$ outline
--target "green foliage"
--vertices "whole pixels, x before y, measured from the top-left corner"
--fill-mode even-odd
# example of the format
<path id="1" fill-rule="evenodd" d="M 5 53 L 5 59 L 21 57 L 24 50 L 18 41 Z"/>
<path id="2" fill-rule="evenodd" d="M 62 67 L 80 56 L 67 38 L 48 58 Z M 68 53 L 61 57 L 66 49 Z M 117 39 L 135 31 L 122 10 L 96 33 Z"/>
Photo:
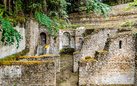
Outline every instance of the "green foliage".
<path id="1" fill-rule="evenodd" d="M 1 27 L 0 31 L 2 31 L 2 39 L 1 40 L 4 44 L 5 45 L 13 45 L 15 42 L 15 40 L 16 38 L 17 48 L 19 47 L 19 42 L 21 41 L 22 37 L 19 32 L 15 29 L 13 27 L 11 24 L 12 23 L 16 23 L 13 21 L 11 21 L 6 18 L 4 19 L 1 15 L 0 17 L 0 22 L 2 23 L 2 27 Z"/>
<path id="2" fill-rule="evenodd" d="M 19 42 L 21 41 L 22 37 L 19 32 L 15 29 L 14 30 L 13 25 L 17 24 L 16 23 L 14 20 L 10 20 L 9 17 L 10 16 L 14 15 L 13 14 L 5 10 L 7 9 L 3 8 L 1 9 L 0 10 L 0 23 L 2 24 L 2 28 L 1 26 L 0 30 L 2 33 L 2 39 L 1 40 L 4 44 L 5 45 L 13 45 L 15 42 L 15 40 L 16 38 L 17 48 L 19 47 Z M 5 16 L 7 18 L 2 18 Z"/>
<path id="3" fill-rule="evenodd" d="M 19 11 L 22 12 L 23 12 L 22 5 L 23 4 L 21 0 L 17 0 L 15 3 L 15 5 L 14 9 L 15 9 L 14 13 L 15 17 L 17 15 Z"/>
<path id="4" fill-rule="evenodd" d="M 54 20 L 50 20 L 52 19 L 43 13 L 41 12 L 35 12 L 35 19 L 39 22 L 41 26 L 46 27 L 46 28 L 49 32 L 51 35 L 54 31 L 54 36 L 58 31 L 58 26 L 59 26 L 61 25 L 57 22 L 56 22 L 55 18 Z"/>
<path id="5" fill-rule="evenodd" d="M 133 37 L 137 37 L 137 32 L 135 33 L 134 33 Z"/>
<path id="6" fill-rule="evenodd" d="M 59 53 L 61 55 L 65 54 L 69 54 L 73 55 L 74 49 L 75 48 L 68 48 L 66 49 L 61 49 Z"/>
<path id="7" fill-rule="evenodd" d="M 87 0 L 86 3 L 86 12 L 89 13 L 90 11 L 94 12 L 98 17 L 101 13 L 107 18 L 108 18 L 111 10 L 114 14 L 113 10 L 109 5 L 101 3 L 100 1 L 96 0 Z"/>
<path id="8" fill-rule="evenodd" d="M 125 7 L 125 11 L 132 10 L 130 9 L 135 9 L 137 6 L 137 0 L 134 0 L 134 3 L 130 3 L 126 9 Z"/>
<path id="9" fill-rule="evenodd" d="M 13 25 L 15 25 L 14 18 L 12 21 L 8 18 L 14 16 L 14 17 L 19 15 L 22 16 L 21 22 L 22 20 L 24 23 L 25 19 L 24 16 L 27 17 L 34 17 L 39 24 L 44 27 L 48 30 L 50 34 L 53 34 L 53 32 L 55 36 L 57 32 L 58 34 L 58 28 L 65 27 L 69 26 L 70 25 L 70 21 L 68 19 L 68 12 L 73 12 L 74 10 L 72 9 L 78 8 L 81 6 L 85 7 L 87 12 L 87 13 L 91 12 L 91 11 L 96 13 L 98 15 L 102 13 L 106 18 L 109 17 L 109 12 L 112 11 L 112 8 L 107 5 L 102 3 L 97 0 L 60 0 L 12 0 L 14 1 L 10 0 L 15 3 L 11 3 L 7 2 L 8 3 L 7 6 L 4 5 L 0 5 L 0 21 L 2 24 L 2 28 L 0 29 L 2 32 L 2 37 L 1 41 L 4 42 L 5 45 L 10 44 L 8 45 L 12 45 L 16 42 L 17 44 L 17 49 L 19 46 L 19 42 L 20 42 L 22 38 L 19 32 L 13 28 Z M 10 12 L 9 13 L 10 9 L 12 9 L 12 13 L 14 13 L 14 15 L 13 16 Z M 12 5 L 12 8 L 8 7 L 9 6 L 10 3 Z M 20 17 L 19 19 L 15 19 L 16 21 L 20 20 Z M 20 14 L 23 13 L 23 15 Z M 88 14 L 87 17 L 89 16 Z M 16 38 L 16 41 L 15 40 Z"/>
<path id="10" fill-rule="evenodd" d="M 103 3 L 107 4 L 111 6 L 112 6 L 120 4 L 124 4 L 129 2 L 133 2 L 135 0 L 103 0 Z M 122 2 L 121 3 L 121 1 L 122 1 Z"/>
<path id="11" fill-rule="evenodd" d="M 62 80 L 59 82 L 64 83 L 67 81 Z"/>

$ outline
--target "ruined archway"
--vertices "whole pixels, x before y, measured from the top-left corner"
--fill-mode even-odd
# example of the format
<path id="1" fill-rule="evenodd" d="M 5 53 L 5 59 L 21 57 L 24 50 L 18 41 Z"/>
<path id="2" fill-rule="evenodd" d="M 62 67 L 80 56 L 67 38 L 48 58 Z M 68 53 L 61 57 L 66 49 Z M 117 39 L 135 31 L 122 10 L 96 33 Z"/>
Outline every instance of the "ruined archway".
<path id="1" fill-rule="evenodd" d="M 38 46 L 36 55 L 39 55 L 37 56 L 45 54 L 45 52 L 46 52 L 44 47 L 46 46 L 47 40 L 47 36 L 43 31 L 41 34 L 40 32 L 39 45 Z"/>
<path id="2" fill-rule="evenodd" d="M 46 44 L 46 35 L 43 31 L 40 35 L 40 44 L 42 45 Z"/>
<path id="3" fill-rule="evenodd" d="M 70 45 L 70 33 L 66 32 L 64 33 L 63 34 L 63 47 L 69 47 Z"/>

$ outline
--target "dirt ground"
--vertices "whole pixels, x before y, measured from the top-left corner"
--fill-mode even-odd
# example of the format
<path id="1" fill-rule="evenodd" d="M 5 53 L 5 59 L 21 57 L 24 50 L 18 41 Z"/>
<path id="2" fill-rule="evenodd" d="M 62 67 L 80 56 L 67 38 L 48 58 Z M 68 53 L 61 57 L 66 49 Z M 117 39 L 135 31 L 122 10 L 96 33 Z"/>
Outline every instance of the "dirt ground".
<path id="1" fill-rule="evenodd" d="M 61 67 L 60 73 L 57 73 L 56 80 L 56 85 L 59 86 L 79 86 L 77 85 L 78 81 L 78 73 L 73 73 L 73 56 L 71 55 L 62 55 L 61 58 L 60 69 Z"/>

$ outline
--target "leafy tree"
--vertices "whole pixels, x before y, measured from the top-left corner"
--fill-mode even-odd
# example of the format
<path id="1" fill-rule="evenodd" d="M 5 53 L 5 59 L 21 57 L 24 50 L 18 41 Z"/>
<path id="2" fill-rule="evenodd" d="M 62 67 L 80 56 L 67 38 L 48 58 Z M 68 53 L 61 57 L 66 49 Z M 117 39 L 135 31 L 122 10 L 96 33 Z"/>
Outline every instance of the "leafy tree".
<path id="1" fill-rule="evenodd" d="M 18 16 L 34 18 L 42 27 L 46 27 L 50 34 L 53 34 L 53 32 L 55 36 L 58 31 L 58 28 L 66 27 L 66 26 L 70 25 L 70 23 L 68 19 L 68 13 L 74 12 L 74 10 L 72 9 L 83 7 L 87 8 L 81 11 L 91 12 L 95 12 L 98 15 L 102 13 L 106 18 L 109 17 L 109 12 L 113 9 L 109 6 L 100 2 L 97 0 L 1 0 L 0 3 L 1 4 L 0 9 L 0 23 L 2 24 L 2 28 L 0 28 L 0 30 L 2 33 L 2 37 L 1 41 L 4 42 L 5 45 L 9 44 L 10 45 L 14 43 L 16 39 L 17 45 L 18 48 L 19 46 L 19 42 L 20 42 L 22 38 L 19 32 L 13 28 L 13 25 L 15 25 L 15 21 L 9 19 L 11 18 L 15 18 Z M 13 14 L 13 15 L 11 14 L 12 12 Z"/>
<path id="2" fill-rule="evenodd" d="M 14 29 L 12 25 L 15 24 L 16 24 L 16 22 L 12 20 L 7 19 L 10 17 L 7 15 L 11 15 L 9 16 L 13 15 L 9 12 L 5 10 L 7 9 L 3 8 L 4 9 L 0 9 L 0 21 L 2 24 L 0 31 L 2 31 L 2 39 L 1 40 L 4 44 L 5 45 L 10 44 L 8 45 L 13 45 L 13 44 L 15 41 L 16 38 L 17 48 L 19 47 L 19 42 L 20 42 L 22 38 L 19 32 L 15 29 Z M 3 18 L 5 14 L 5 16 L 7 17 Z"/>

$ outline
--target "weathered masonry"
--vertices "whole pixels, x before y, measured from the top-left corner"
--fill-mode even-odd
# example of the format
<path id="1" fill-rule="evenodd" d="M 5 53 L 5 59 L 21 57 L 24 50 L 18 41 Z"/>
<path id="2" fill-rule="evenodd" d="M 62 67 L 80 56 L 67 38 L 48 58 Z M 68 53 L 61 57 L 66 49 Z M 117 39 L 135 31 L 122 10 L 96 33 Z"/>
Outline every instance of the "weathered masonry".
<path id="1" fill-rule="evenodd" d="M 103 29 L 101 30 L 97 30 L 94 32 L 89 36 L 84 39 L 84 42 L 82 47 L 80 51 L 74 52 L 73 57 L 74 61 L 73 70 L 74 72 L 79 71 L 79 85 L 121 85 L 136 85 L 136 61 L 135 57 L 136 53 L 136 41 L 137 41 L 135 37 L 133 37 L 134 33 L 134 31 L 130 31 L 120 32 L 116 29 Z M 85 57 L 90 57 L 90 59 L 88 59 Z"/>
<path id="2" fill-rule="evenodd" d="M 58 54 L 61 49 L 72 48 L 74 48 L 76 52 L 73 53 L 73 72 L 79 72 L 79 78 L 78 76 L 79 81 L 78 84 L 79 86 L 86 85 L 135 85 L 137 86 L 137 37 L 133 37 L 134 33 L 134 29 L 126 29 L 120 30 L 117 28 L 97 28 L 87 29 L 84 27 L 80 27 L 76 29 L 60 29 L 59 32 L 56 37 L 53 35 L 49 35 L 49 33 L 46 29 L 46 28 L 41 27 L 35 22 L 31 20 L 26 22 L 28 23 L 27 24 L 23 26 L 18 24 L 15 28 L 19 31 L 20 31 L 22 36 L 23 36 L 23 40 L 20 42 L 20 46 L 17 50 L 15 45 L 9 46 L 4 46 L 0 41 L 0 58 L 3 58 L 21 51 L 25 49 L 25 47 L 28 47 L 30 51 L 24 56 L 18 58 L 16 61 L 2 62 L 0 64 L 1 69 L 0 70 L 1 74 L 1 78 L 0 83 L 3 85 L 9 85 L 10 82 L 13 85 L 21 85 L 25 82 L 25 85 L 32 85 L 36 84 L 56 86 L 56 73 L 60 72 L 60 57 Z M 37 77 L 39 74 L 39 77 L 34 80 L 34 77 Z M 24 76 L 25 72 L 27 72 L 26 76 Z"/>
<path id="3" fill-rule="evenodd" d="M 55 67 L 54 62 L 50 61 L 10 61 L 6 62 L 1 62 L 0 65 L 0 73 L 1 71 L 0 80 L 0 85 L 3 86 L 14 86 L 14 85 L 18 86 L 22 86 L 39 85 L 43 85 L 50 86 L 48 85 L 55 86 L 56 86 L 56 71 Z"/>
<path id="4" fill-rule="evenodd" d="M 64 30 L 60 29 L 58 34 L 55 34 L 58 36 L 56 37 L 53 35 L 49 35 L 48 29 L 47 31 L 46 28 L 40 27 L 38 23 L 37 23 L 32 20 L 30 20 L 26 22 L 26 24 L 22 25 L 20 25 L 20 24 L 15 27 L 21 34 L 23 36 L 23 40 L 20 42 L 20 46 L 17 50 L 16 47 L 16 45 L 8 46 L 4 46 L 1 41 L 0 44 L 0 58 L 4 58 L 5 57 L 19 52 L 25 49 L 25 47 L 29 48 L 30 51 L 27 54 L 27 56 L 36 56 L 48 54 L 58 54 L 61 49 L 66 48 L 75 48 L 73 49 L 78 50 L 80 49 L 82 45 L 82 41 L 84 37 L 85 29 L 86 28 L 79 28 L 75 30 L 71 29 L 72 30 Z M 48 45 L 50 46 L 46 48 L 44 47 Z M 0 34 L 1 36 L 1 32 Z"/>

